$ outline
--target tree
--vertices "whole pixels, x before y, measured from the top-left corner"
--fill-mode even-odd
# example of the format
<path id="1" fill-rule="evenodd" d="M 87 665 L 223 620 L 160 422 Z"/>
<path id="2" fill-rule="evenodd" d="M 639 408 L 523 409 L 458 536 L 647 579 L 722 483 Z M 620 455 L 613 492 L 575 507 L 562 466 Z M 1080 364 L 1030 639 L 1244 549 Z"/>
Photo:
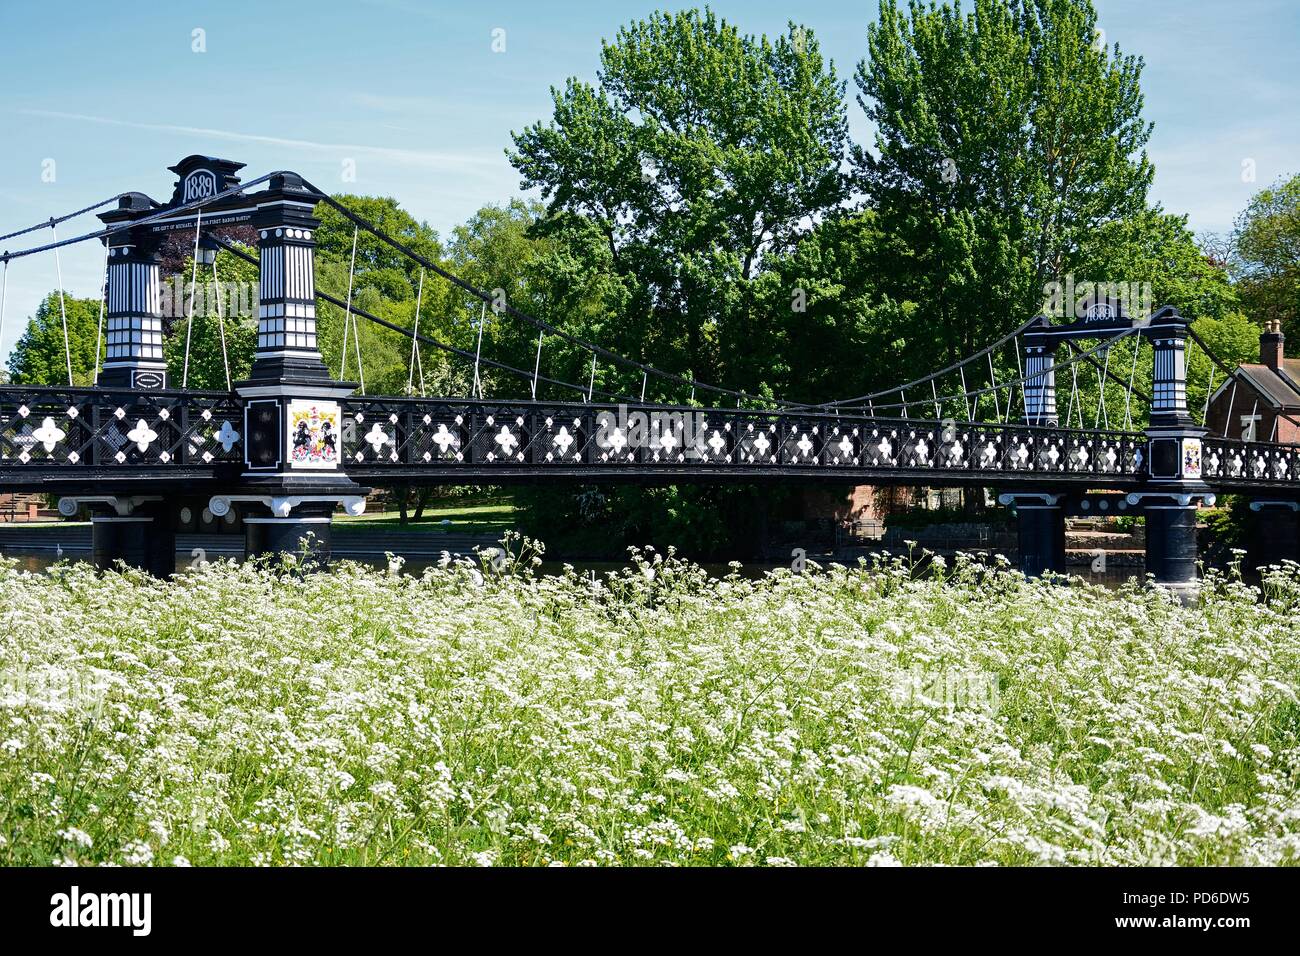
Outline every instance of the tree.
<path id="1" fill-rule="evenodd" d="M 227 361 L 230 383 L 246 379 L 249 375 L 256 346 L 258 267 L 220 249 L 215 262 L 215 280 L 212 266 L 201 266 L 196 274 L 192 257 L 179 263 L 180 301 L 172 307 L 182 315 L 169 321 L 170 329 L 164 340 L 164 354 L 168 367 L 169 385 L 179 387 L 185 382 L 189 388 L 219 390 L 227 389 Z M 188 317 L 192 279 L 197 282 L 193 297 L 193 318 Z M 186 340 L 189 336 L 189 368 L 186 376 Z M 255 250 L 244 246 L 245 251 L 255 255 Z"/>
<path id="2" fill-rule="evenodd" d="M 708 10 L 653 14 L 620 30 L 614 41 L 603 43 L 596 86 L 574 79 L 552 92 L 553 117 L 515 134 L 512 159 L 526 188 L 540 189 L 547 213 L 530 231 L 534 238 L 553 240 L 534 269 L 559 326 L 582 337 L 666 370 L 751 392 L 792 379 L 778 339 L 803 317 L 762 282 L 770 262 L 791 254 L 816 222 L 837 210 L 849 193 L 841 168 L 848 140 L 844 88 L 811 31 L 793 24 L 777 38 L 747 36 Z M 710 552 L 762 514 L 773 496 L 751 488 L 622 488 L 561 502 L 545 491 L 522 497 L 538 501 L 532 515 L 601 521 L 604 529 Z M 597 363 L 596 387 L 635 396 L 643 386 L 640 373 Z M 548 365 L 583 383 L 591 375 L 591 356 L 556 346 Z M 686 404 L 692 391 L 647 380 L 649 399 Z"/>
<path id="3" fill-rule="evenodd" d="M 756 285 L 757 310 L 770 317 L 771 369 L 766 373 L 773 393 L 792 400 L 814 402 L 860 394 L 900 383 L 900 372 L 916 359 L 908 349 L 907 327 L 915 305 L 892 300 L 883 290 L 882 276 L 878 272 L 880 248 L 889 240 L 880 231 L 879 218 L 872 209 L 833 214 L 817 225 L 788 256 L 772 257 Z"/>
<path id="4" fill-rule="evenodd" d="M 1186 226 L 1186 216 L 1175 216 L 1155 207 L 1136 215 L 1101 225 L 1097 230 L 1096 241 L 1078 258 L 1081 275 L 1104 275 L 1108 272 L 1124 277 L 1128 283 L 1150 283 L 1151 306 L 1172 305 L 1190 319 L 1221 319 L 1240 309 L 1240 300 L 1225 264 L 1206 252 Z"/>
<path id="5" fill-rule="evenodd" d="M 316 277 L 318 291 L 328 292 L 347 303 L 350 283 L 352 305 L 405 328 L 412 329 L 421 266 L 403 253 L 362 229 L 358 231 L 352 222 L 331 206 L 321 203 L 314 213 L 322 221 L 317 233 Z M 327 366 L 336 375 L 345 370 L 349 380 L 365 379 L 366 391 L 375 394 L 401 394 L 407 390 L 411 352 L 411 338 L 355 315 L 355 332 L 351 320 L 347 324 L 348 353 L 345 366 L 342 354 L 345 328 L 345 309 L 318 300 L 318 330 L 320 350 Z M 379 230 L 409 246 L 432 262 L 441 262 L 443 254 L 437 235 L 426 223 L 418 222 L 392 198 L 341 195 L 333 197 L 354 213 L 375 224 Z M 443 282 L 427 274 L 421 304 L 421 331 L 436 332 L 440 329 L 439 316 L 446 314 L 447 291 Z M 357 240 L 355 266 L 353 270 L 352 248 L 354 233 Z M 363 372 L 357 372 L 358 351 Z"/>
<path id="6" fill-rule="evenodd" d="M 10 353 L 8 367 L 12 382 L 18 384 L 68 385 L 68 355 L 70 351 L 74 385 L 82 387 L 93 384 L 96 365 L 95 348 L 100 311 L 100 300 L 64 295 L 63 305 L 66 310 L 68 348 L 65 352 L 64 326 L 59 293 L 56 289 L 41 302 L 23 334 Z"/>
<path id="7" fill-rule="evenodd" d="M 857 183 L 878 215 L 880 233 L 890 238 L 879 246 L 877 271 L 891 300 L 916 304 L 900 333 L 918 363 L 907 372 L 918 372 L 969 353 L 1032 316 L 1042 306 L 1045 282 L 1062 281 L 1087 261 L 1101 273 L 1075 276 L 1080 281 L 1129 281 L 1100 251 L 1103 226 L 1144 214 L 1153 169 L 1143 150 L 1152 128 L 1142 120 L 1139 81 L 1143 61 L 1097 44 L 1096 15 L 1089 0 L 977 0 L 969 14 L 953 3 L 926 6 L 914 0 L 904 15 L 893 0 L 881 0 L 879 22 L 868 28 L 868 57 L 857 68 L 858 101 L 877 128 L 874 150 L 855 149 Z"/>
<path id="8" fill-rule="evenodd" d="M 1233 238 L 1235 271 L 1240 295 L 1246 307 L 1256 320 L 1280 320 L 1287 337 L 1300 336 L 1300 174 L 1280 181 L 1258 192 L 1236 220 Z"/>
<path id="9" fill-rule="evenodd" d="M 549 216 L 539 229 L 585 251 L 598 236 L 610 271 L 629 280 L 622 313 L 615 318 L 636 355 L 674 371 L 738 385 L 735 369 L 753 370 L 747 353 L 767 349 L 749 288 L 769 255 L 789 252 L 812 221 L 837 207 L 847 194 L 840 170 L 847 134 L 842 85 L 810 30 L 794 26 L 773 40 L 744 35 L 711 12 L 657 13 L 622 29 L 614 41 L 603 44 L 597 87 L 571 78 L 563 90 L 553 89 L 554 118 L 513 135 L 516 150 L 509 156 L 528 188 L 540 188 Z"/>

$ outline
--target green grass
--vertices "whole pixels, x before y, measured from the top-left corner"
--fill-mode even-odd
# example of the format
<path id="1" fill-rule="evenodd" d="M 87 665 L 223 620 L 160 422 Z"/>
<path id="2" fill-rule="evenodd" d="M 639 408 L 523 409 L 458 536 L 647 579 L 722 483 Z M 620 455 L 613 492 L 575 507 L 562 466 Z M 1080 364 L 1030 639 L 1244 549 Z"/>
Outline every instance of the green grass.
<path id="1" fill-rule="evenodd" d="M 355 517 L 340 515 L 335 517 L 333 529 L 336 533 L 363 530 L 501 535 L 515 528 L 515 508 L 510 501 L 477 501 L 467 502 L 436 503 L 426 509 L 420 520 L 401 524 L 399 513 L 394 510 L 368 513 Z"/>
<path id="2" fill-rule="evenodd" d="M 0 522 L 0 535 L 10 530 L 19 531 L 26 529 L 60 527 L 88 527 L 92 523 L 88 521 L 76 521 L 60 519 L 14 522 Z"/>
<path id="3" fill-rule="evenodd" d="M 1269 570 L 1260 589 L 1213 577 L 1194 608 L 1135 582 L 1117 591 L 1028 580 L 1011 571 L 937 562 L 926 579 L 901 561 L 744 579 L 645 551 L 626 568 L 602 576 L 534 574 L 536 554 L 516 538 L 505 566 L 458 562 L 414 577 L 345 563 L 322 575 L 219 561 L 164 582 L 130 571 L 102 574 L 79 562 L 31 573 L 0 561 L 0 864 L 503 864 L 507 865 L 1288 864 L 1300 859 L 1297 781 L 1300 770 L 1300 572 Z"/>

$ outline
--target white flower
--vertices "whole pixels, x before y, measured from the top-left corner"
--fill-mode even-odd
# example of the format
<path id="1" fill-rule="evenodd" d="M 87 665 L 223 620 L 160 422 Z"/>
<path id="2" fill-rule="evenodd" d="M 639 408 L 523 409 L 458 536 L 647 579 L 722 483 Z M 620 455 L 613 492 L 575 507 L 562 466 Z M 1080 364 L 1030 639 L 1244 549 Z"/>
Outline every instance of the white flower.
<path id="1" fill-rule="evenodd" d="M 139 841 L 134 841 L 122 846 L 121 853 L 125 864 L 131 866 L 147 866 L 153 861 L 154 855 L 153 849 L 146 843 Z"/>
<path id="2" fill-rule="evenodd" d="M 91 836 L 82 830 L 73 827 L 58 831 L 58 835 L 64 840 L 78 845 L 84 848 L 89 848 L 93 846 L 93 840 Z"/>

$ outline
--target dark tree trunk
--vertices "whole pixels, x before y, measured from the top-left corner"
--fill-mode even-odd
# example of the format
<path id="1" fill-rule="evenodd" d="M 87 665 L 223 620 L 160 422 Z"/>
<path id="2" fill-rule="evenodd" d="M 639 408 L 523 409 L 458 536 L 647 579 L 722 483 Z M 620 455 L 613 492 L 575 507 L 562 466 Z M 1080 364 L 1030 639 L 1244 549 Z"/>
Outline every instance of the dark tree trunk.
<path id="1" fill-rule="evenodd" d="M 421 488 L 417 494 L 416 503 L 413 520 L 418 523 L 423 517 L 426 508 L 432 495 L 432 488 Z"/>

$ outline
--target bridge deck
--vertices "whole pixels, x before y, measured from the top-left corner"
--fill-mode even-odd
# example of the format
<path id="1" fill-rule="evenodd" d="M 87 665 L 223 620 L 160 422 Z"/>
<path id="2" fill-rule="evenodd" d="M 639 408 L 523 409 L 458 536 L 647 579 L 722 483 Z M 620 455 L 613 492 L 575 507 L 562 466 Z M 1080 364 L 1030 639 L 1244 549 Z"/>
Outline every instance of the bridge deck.
<path id="1" fill-rule="evenodd" d="M 672 482 L 789 480 L 936 485 L 1039 485 L 1133 489 L 1147 480 L 1147 437 L 1140 432 L 1082 430 L 1012 423 L 905 420 L 808 412 L 353 396 L 343 401 L 341 434 L 336 438 L 341 467 L 349 476 L 365 485 L 474 483 L 549 480 Z M 244 466 L 244 418 L 241 400 L 228 392 L 140 391 L 0 386 L 0 488 L 11 490 L 94 488 L 110 491 L 147 488 L 168 491 L 223 485 L 237 480 Z M 1203 478 L 1223 490 L 1300 487 L 1300 446 L 1206 438 L 1203 442 Z"/>

